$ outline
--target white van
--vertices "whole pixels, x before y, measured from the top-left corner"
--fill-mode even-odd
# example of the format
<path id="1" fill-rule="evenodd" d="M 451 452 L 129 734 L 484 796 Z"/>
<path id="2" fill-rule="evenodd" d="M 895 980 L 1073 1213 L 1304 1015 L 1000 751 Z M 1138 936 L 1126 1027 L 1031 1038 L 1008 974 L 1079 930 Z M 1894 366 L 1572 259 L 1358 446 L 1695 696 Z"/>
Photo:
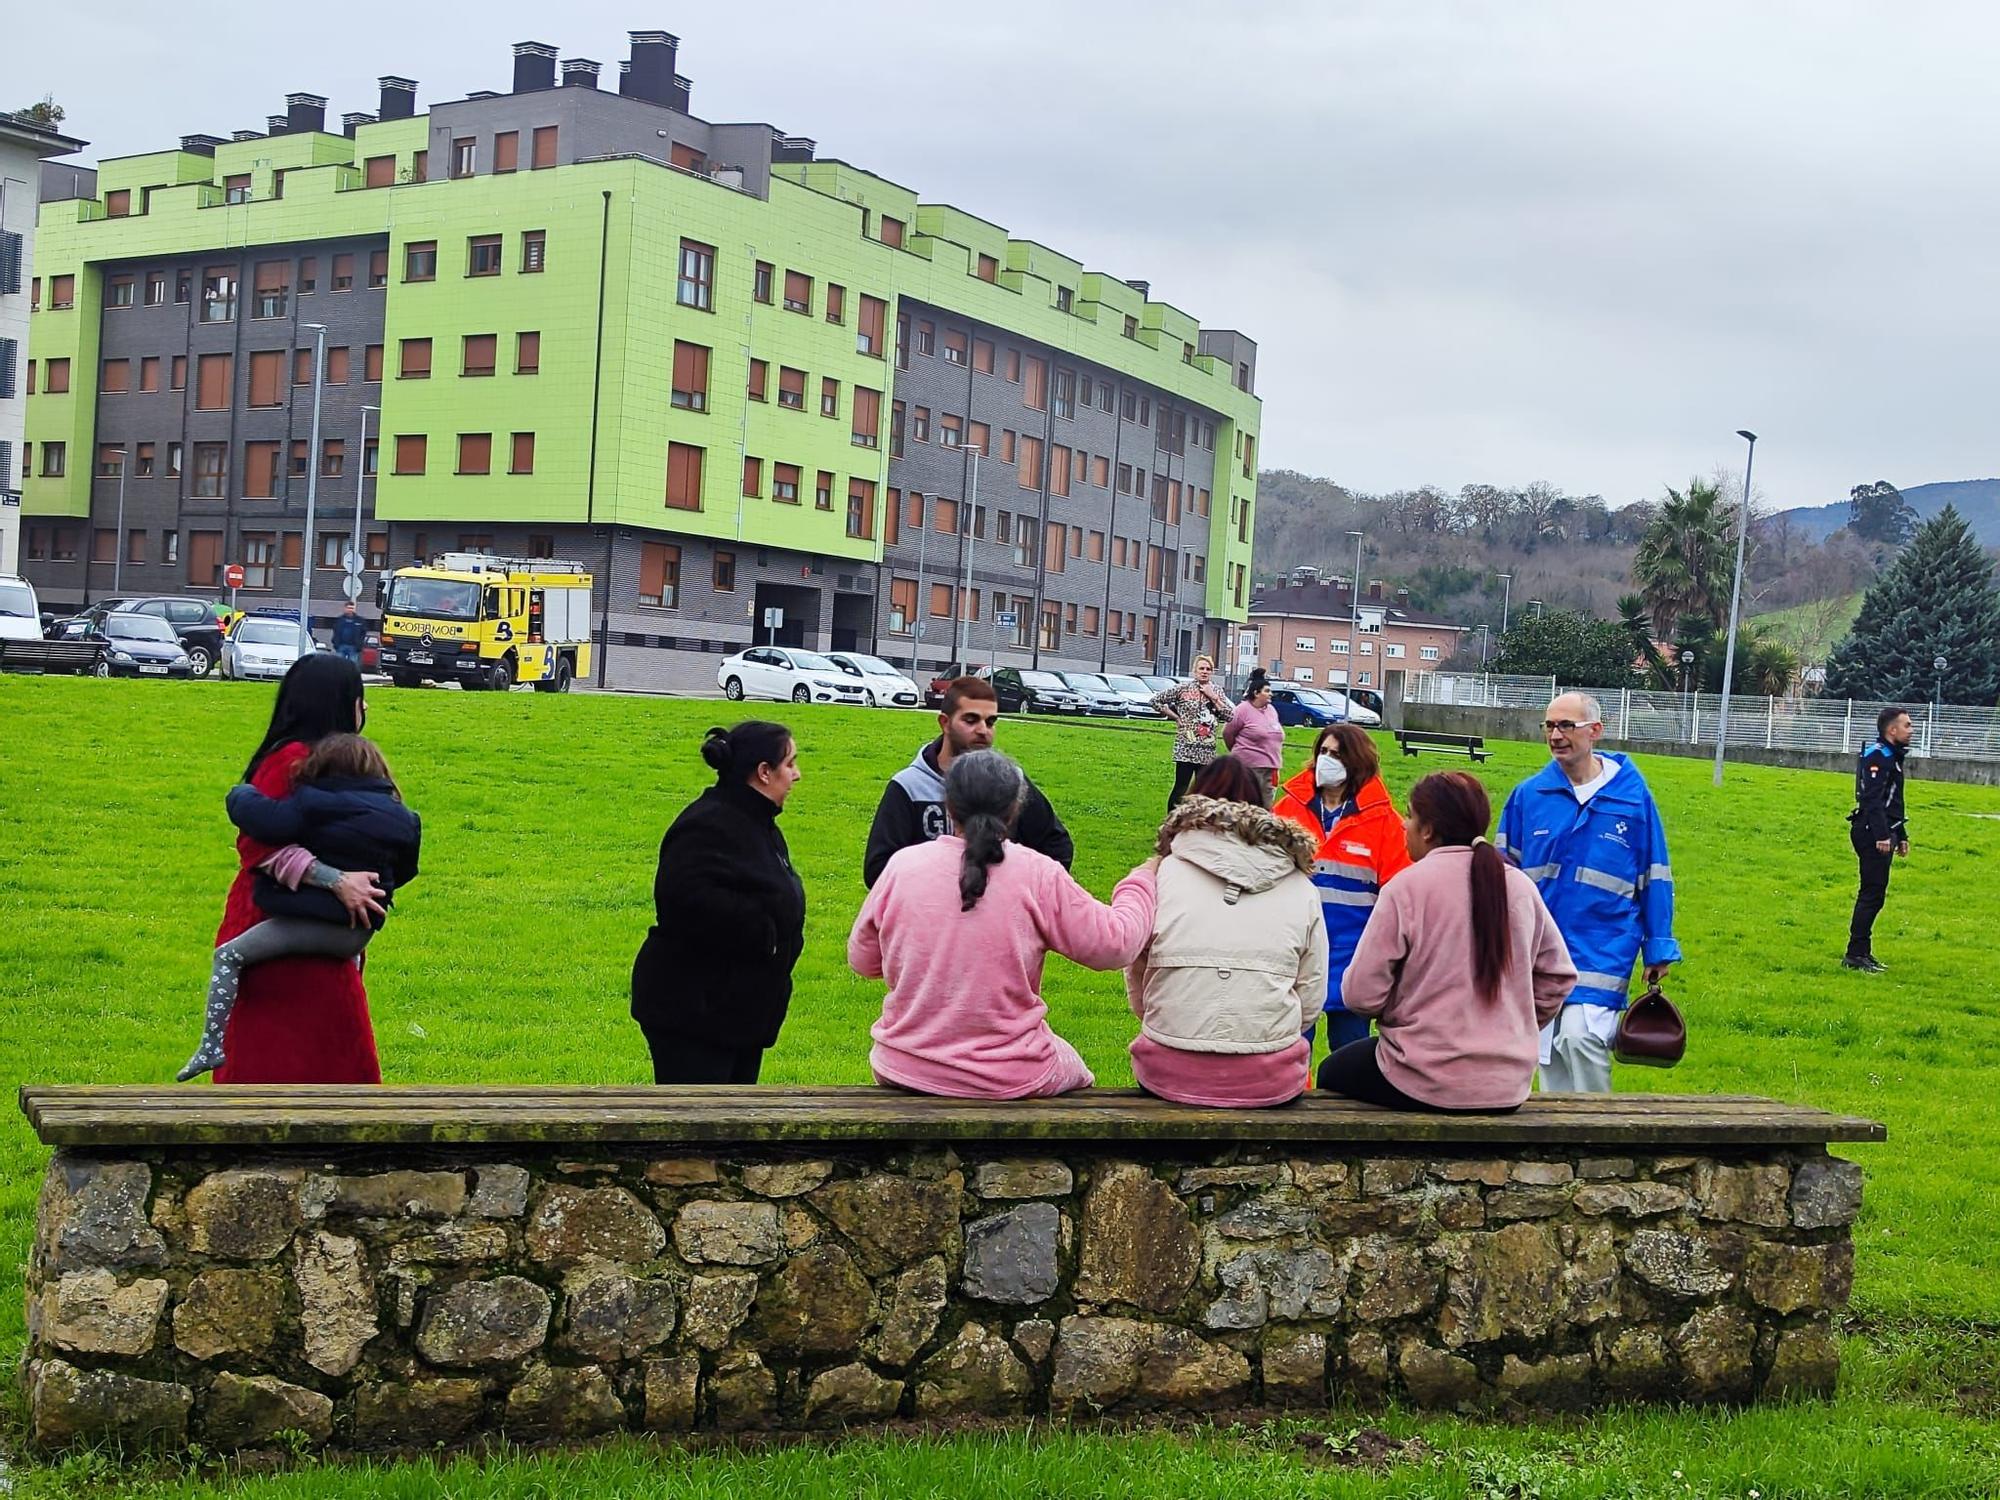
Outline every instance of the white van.
<path id="1" fill-rule="evenodd" d="M 32 585 L 24 578 L 14 575 L 0 575 L 0 639 L 38 640 L 43 637 L 37 597 Z"/>

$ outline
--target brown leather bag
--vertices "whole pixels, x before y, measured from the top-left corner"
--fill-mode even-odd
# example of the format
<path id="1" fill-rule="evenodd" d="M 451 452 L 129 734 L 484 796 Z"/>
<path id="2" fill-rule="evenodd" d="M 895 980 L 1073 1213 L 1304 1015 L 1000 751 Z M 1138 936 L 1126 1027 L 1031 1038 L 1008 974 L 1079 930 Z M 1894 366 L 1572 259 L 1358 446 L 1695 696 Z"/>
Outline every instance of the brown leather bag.
<path id="1" fill-rule="evenodd" d="M 1658 1067 L 1672 1067 L 1683 1059 L 1687 1044 L 1687 1027 L 1679 1010 L 1655 982 L 1621 1013 L 1613 1048 L 1613 1057 L 1624 1063 Z"/>

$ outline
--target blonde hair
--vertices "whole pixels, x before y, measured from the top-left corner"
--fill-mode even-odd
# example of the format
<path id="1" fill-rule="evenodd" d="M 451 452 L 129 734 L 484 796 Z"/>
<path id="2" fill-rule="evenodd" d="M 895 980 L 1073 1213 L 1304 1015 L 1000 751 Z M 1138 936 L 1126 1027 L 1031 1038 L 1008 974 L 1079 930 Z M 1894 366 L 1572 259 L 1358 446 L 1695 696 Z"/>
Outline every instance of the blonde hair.
<path id="1" fill-rule="evenodd" d="M 360 735 L 343 733 L 325 736 L 314 744 L 296 772 L 296 782 L 308 784 L 335 777 L 371 778 L 387 781 L 397 798 L 401 800 L 400 790 L 380 749 L 370 740 Z"/>
<path id="2" fill-rule="evenodd" d="M 1192 659 L 1191 668 L 1201 666 L 1204 662 L 1213 670 L 1216 664 L 1214 658 L 1206 653 L 1199 653 Z"/>

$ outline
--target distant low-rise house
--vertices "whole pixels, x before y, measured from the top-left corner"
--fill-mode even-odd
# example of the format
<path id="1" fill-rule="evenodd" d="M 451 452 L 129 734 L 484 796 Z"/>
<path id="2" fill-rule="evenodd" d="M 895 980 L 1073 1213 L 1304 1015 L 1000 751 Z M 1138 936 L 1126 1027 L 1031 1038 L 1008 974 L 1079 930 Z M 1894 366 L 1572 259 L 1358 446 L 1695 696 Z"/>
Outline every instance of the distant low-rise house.
<path id="1" fill-rule="evenodd" d="M 1320 579 L 1308 571 L 1285 582 L 1258 588 L 1249 606 L 1247 623 L 1236 628 L 1232 675 L 1240 678 L 1253 666 L 1262 665 L 1274 680 L 1307 684 L 1380 688 L 1389 671 L 1435 672 L 1454 656 L 1470 627 L 1410 608 L 1408 589 L 1387 590 L 1380 579 L 1364 583 L 1357 605 L 1351 580 L 1340 577 Z"/>

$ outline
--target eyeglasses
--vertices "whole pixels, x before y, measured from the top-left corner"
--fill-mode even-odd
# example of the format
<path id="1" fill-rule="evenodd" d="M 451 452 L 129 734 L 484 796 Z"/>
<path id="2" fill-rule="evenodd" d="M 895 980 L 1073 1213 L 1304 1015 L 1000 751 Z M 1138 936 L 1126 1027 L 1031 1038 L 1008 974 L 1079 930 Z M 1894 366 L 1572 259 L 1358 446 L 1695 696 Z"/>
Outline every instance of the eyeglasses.
<path id="1" fill-rule="evenodd" d="M 1580 728 L 1588 727 L 1602 723 L 1598 720 L 1573 721 L 1568 719 L 1558 720 L 1545 720 L 1541 724 L 1544 734 L 1557 732 L 1570 733 Z"/>

